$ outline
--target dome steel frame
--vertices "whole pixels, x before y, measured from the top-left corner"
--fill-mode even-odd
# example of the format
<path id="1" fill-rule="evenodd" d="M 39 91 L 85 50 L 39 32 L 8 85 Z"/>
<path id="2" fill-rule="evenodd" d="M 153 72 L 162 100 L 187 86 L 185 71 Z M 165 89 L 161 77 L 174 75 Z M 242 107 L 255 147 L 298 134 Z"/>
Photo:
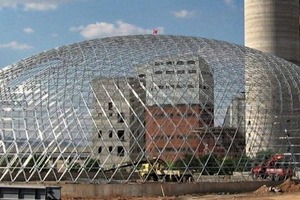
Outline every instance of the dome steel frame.
<path id="1" fill-rule="evenodd" d="M 141 173 L 140 165 L 150 162 L 150 171 L 155 171 L 158 164 L 163 161 L 164 168 L 162 173 L 179 173 L 175 181 L 183 181 L 185 177 L 180 174 L 192 174 L 191 178 L 197 181 L 206 180 L 214 181 L 225 175 L 240 172 L 237 180 L 249 180 L 247 173 L 264 155 L 281 153 L 292 157 L 292 162 L 297 162 L 300 151 L 299 123 L 300 119 L 300 71 L 299 67 L 280 58 L 248 48 L 226 42 L 194 37 L 162 35 L 134 35 L 88 40 L 52 49 L 22 60 L 5 68 L 0 71 L 0 151 L 1 181 L 57 181 L 70 180 L 74 182 L 84 181 L 102 183 L 141 180 L 145 181 L 152 178 L 150 173 Z M 167 181 L 167 175 L 155 177 Z"/>

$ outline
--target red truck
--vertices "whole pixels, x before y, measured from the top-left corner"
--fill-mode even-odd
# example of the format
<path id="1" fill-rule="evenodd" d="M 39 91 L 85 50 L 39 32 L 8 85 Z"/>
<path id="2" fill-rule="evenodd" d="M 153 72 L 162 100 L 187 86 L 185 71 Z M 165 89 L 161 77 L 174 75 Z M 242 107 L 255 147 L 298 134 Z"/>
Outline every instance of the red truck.
<path id="1" fill-rule="evenodd" d="M 274 181 L 278 181 L 285 180 L 285 179 L 293 177 L 295 174 L 295 169 L 291 163 L 287 160 L 285 155 L 281 154 L 277 154 L 275 155 L 274 155 L 269 159 L 265 162 L 257 166 L 254 166 L 251 170 L 252 175 L 254 179 L 261 178 L 266 179 L 270 179 Z"/>

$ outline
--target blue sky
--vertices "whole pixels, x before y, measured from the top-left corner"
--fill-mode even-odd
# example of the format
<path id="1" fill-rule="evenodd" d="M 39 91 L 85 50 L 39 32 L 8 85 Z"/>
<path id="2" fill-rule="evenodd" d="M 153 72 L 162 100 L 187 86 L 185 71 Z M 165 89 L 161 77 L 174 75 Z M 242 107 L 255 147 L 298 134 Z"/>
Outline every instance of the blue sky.
<path id="1" fill-rule="evenodd" d="M 153 29 L 158 29 L 158 34 L 183 35 L 201 37 L 226 41 L 242 45 L 244 44 L 243 4 L 243 0 L 0 0 L 0 68 L 16 62 L 22 59 L 46 50 L 68 44 L 94 38 L 99 38 L 120 35 L 151 34 Z"/>

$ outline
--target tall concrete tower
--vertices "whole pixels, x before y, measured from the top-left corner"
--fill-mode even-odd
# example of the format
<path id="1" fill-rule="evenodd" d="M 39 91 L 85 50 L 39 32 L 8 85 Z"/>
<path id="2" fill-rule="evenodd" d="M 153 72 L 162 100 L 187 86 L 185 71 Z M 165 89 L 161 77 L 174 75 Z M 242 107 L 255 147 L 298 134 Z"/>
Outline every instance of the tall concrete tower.
<path id="1" fill-rule="evenodd" d="M 244 0 L 245 16 L 245 46 L 249 47 L 273 54 L 284 59 L 299 65 L 299 0 Z"/>
<path id="2" fill-rule="evenodd" d="M 248 155 L 253 156 L 259 151 L 268 150 L 279 152 L 300 152 L 293 144 L 291 149 L 287 149 L 286 139 L 291 135 L 298 137 L 297 133 L 292 132 L 295 128 L 294 125 L 298 124 L 300 113 L 294 109 L 300 106 L 298 102 L 292 104 L 293 108 L 281 106 L 283 102 L 289 102 L 289 96 L 281 92 L 281 81 L 278 76 L 273 76 L 268 69 L 260 66 L 263 65 L 261 58 L 257 58 L 245 59 L 245 101 L 246 107 L 245 114 L 246 150 Z M 299 57 L 299 0 L 244 0 L 245 11 L 245 46 L 275 55 L 300 66 Z"/>

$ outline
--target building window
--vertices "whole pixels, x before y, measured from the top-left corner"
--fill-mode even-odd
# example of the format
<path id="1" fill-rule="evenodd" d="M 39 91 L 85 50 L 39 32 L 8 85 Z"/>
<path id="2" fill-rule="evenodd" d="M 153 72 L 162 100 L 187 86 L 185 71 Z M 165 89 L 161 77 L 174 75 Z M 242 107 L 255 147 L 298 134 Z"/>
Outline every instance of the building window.
<path id="1" fill-rule="evenodd" d="M 195 64 L 195 61 L 191 60 L 188 60 L 190 61 L 187 61 L 187 64 L 191 65 L 189 64 Z"/>
<path id="2" fill-rule="evenodd" d="M 98 138 L 102 138 L 102 130 L 98 130 Z"/>
<path id="3" fill-rule="evenodd" d="M 117 117 L 118 119 L 118 123 L 124 123 L 125 114 L 122 112 L 120 114 L 119 112 Z"/>
<path id="4" fill-rule="evenodd" d="M 185 70 L 177 70 L 177 74 L 185 74 Z"/>
<path id="5" fill-rule="evenodd" d="M 167 60 L 166 65 L 172 65 L 174 63 L 172 61 L 168 61 Z"/>
<path id="6" fill-rule="evenodd" d="M 177 61 L 177 65 L 184 65 L 184 61 Z"/>
<path id="7" fill-rule="evenodd" d="M 166 74 L 173 74 L 176 73 L 172 70 L 168 70 L 167 69 Z"/>
<path id="8" fill-rule="evenodd" d="M 101 145 L 98 149 L 98 153 L 101 153 L 102 152 L 102 148 Z"/>
<path id="9" fill-rule="evenodd" d="M 123 130 L 118 130 L 117 133 L 118 139 L 122 141 L 126 140 L 125 139 L 125 131 Z"/>
<path id="10" fill-rule="evenodd" d="M 122 157 L 126 154 L 125 153 L 124 147 L 120 146 L 117 147 L 118 154 L 117 155 Z"/>
<path id="11" fill-rule="evenodd" d="M 192 70 L 188 70 L 188 73 L 192 74 L 197 73 L 197 70 L 195 69 L 190 69 Z"/>
<path id="12" fill-rule="evenodd" d="M 112 110 L 113 106 L 112 102 L 109 102 L 108 105 L 108 110 Z"/>
<path id="13" fill-rule="evenodd" d="M 109 146 L 109 152 L 111 153 L 113 149 L 113 147 L 111 146 Z"/>
<path id="14" fill-rule="evenodd" d="M 110 129 L 108 134 L 110 139 L 111 138 L 113 137 L 113 131 L 111 130 Z"/>
<path id="15" fill-rule="evenodd" d="M 157 74 L 162 74 L 162 71 L 155 71 L 155 74 L 159 75 Z"/>

